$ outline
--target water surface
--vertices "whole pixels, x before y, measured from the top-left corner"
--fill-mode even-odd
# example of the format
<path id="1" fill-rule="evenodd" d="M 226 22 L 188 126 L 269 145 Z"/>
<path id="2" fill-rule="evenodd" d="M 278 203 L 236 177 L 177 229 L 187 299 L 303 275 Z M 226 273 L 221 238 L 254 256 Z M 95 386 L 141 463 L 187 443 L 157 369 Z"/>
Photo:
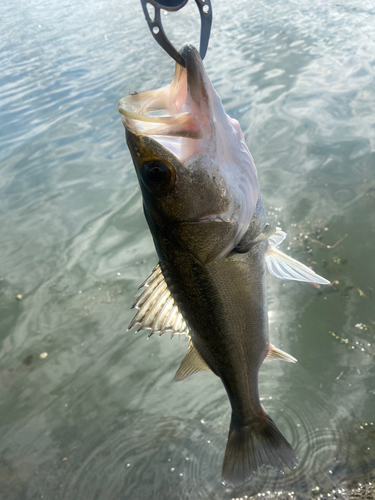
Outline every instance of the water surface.
<path id="1" fill-rule="evenodd" d="M 375 305 L 374 301 L 375 191 L 375 10 L 373 1 L 239 0 L 233 10 L 225 0 L 213 0 L 214 24 L 205 66 L 229 114 L 239 120 L 256 163 L 269 224 L 280 224 L 289 235 L 282 248 L 336 284 L 319 290 L 305 284 L 268 279 L 272 343 L 298 358 L 298 364 L 266 363 L 261 370 L 260 391 L 264 405 L 301 457 L 299 468 L 280 477 L 270 470 L 235 492 L 222 486 L 220 476 L 230 417 L 229 403 L 220 381 L 210 373 L 198 374 L 181 383 L 172 383 L 173 376 L 188 347 L 186 339 L 152 338 L 146 343 L 146 333 L 126 332 L 137 288 L 158 261 L 142 211 L 140 195 L 116 102 L 130 92 L 157 88 L 172 81 L 174 64 L 151 39 L 138 0 L 39 1 L 1 2 L 2 33 L 0 39 L 0 312 L 0 498 L 6 500 L 56 499 L 135 500 L 160 499 L 164 500 L 231 499 L 277 490 L 293 491 L 298 499 L 310 498 L 312 488 L 324 493 L 353 480 L 364 481 L 375 467 Z M 182 12 L 162 18 L 177 45 L 198 40 L 198 15 L 193 1 Z"/>

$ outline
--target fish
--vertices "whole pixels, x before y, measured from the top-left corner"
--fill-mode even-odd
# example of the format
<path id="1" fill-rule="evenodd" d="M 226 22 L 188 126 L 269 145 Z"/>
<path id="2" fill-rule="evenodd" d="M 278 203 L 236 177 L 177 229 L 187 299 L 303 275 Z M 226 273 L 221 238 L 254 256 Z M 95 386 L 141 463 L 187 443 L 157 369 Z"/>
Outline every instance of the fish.
<path id="1" fill-rule="evenodd" d="M 152 235 L 159 261 L 151 274 L 140 287 L 145 289 L 132 305 L 137 311 L 129 326 L 149 330 L 149 336 L 169 332 L 171 336 L 184 335 L 189 339 L 188 350 L 173 379 L 177 382 L 202 371 L 210 371 L 220 378 L 228 396 L 232 412 L 222 471 L 222 482 L 231 487 L 237 487 L 252 479 L 262 467 L 284 471 L 285 467 L 293 470 L 299 462 L 295 451 L 261 404 L 258 387 L 258 374 L 263 361 L 278 359 L 296 363 L 295 358 L 270 344 L 267 306 L 266 267 L 273 277 L 326 285 L 330 283 L 308 267 L 285 254 L 278 248 L 287 235 L 279 228 L 271 227 L 266 222 L 255 164 L 247 146 L 238 121 L 228 116 L 210 80 L 198 51 L 189 43 L 180 50 L 186 67 L 177 64 L 172 83 L 159 89 L 142 92 L 121 99 L 118 106 L 125 129 L 126 140 L 140 185 L 145 217 Z"/>

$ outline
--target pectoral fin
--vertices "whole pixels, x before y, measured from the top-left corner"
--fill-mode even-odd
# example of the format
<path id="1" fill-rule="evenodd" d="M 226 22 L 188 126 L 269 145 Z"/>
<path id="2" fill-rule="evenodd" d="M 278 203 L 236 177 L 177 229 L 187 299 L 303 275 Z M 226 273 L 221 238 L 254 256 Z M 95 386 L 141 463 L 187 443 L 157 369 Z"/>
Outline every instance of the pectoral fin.
<path id="1" fill-rule="evenodd" d="M 266 361 L 271 360 L 283 360 L 289 362 L 293 362 L 293 363 L 297 362 L 297 359 L 285 352 L 275 347 L 274 345 L 270 344 L 270 346 L 269 350 L 265 359 Z"/>
<path id="2" fill-rule="evenodd" d="M 276 248 L 285 238 L 286 234 L 282 230 L 278 230 L 269 238 L 269 242 L 265 257 L 266 264 L 269 271 L 273 276 L 278 278 L 292 280 L 323 284 L 330 284 L 330 282 L 317 274 L 311 269 L 305 265 L 285 254 Z"/>
<path id="3" fill-rule="evenodd" d="M 187 353 L 176 373 L 173 381 L 180 381 L 195 373 L 202 371 L 210 371 L 210 369 L 205 362 L 196 349 L 190 340 L 189 348 Z"/>

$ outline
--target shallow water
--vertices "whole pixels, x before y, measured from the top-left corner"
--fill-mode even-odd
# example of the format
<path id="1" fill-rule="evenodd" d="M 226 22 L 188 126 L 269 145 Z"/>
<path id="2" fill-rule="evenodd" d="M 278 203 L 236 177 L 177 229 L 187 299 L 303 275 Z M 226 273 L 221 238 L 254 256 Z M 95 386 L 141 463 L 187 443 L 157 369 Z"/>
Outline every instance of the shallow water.
<path id="1" fill-rule="evenodd" d="M 240 0 L 233 11 L 225 0 L 213 0 L 214 24 L 205 66 L 229 114 L 240 122 L 257 167 L 268 223 L 281 225 L 289 236 L 282 248 L 337 284 L 318 290 L 306 284 L 268 279 L 271 334 L 274 343 L 299 359 L 296 365 L 278 362 L 268 363 L 261 369 L 260 390 L 264 405 L 301 457 L 299 468 L 280 477 L 270 470 L 234 492 L 222 486 L 220 475 L 230 416 L 229 403 L 220 381 L 210 373 L 198 374 L 177 385 L 171 380 L 187 348 L 186 339 L 152 338 L 146 343 L 147 333 L 126 332 L 138 286 L 158 262 L 141 207 L 141 199 L 116 102 L 130 91 L 156 88 L 172 81 L 174 64 L 152 40 L 137 0 L 31 1 L 18 3 L 1 2 L 2 33 L 0 39 L 0 318 L 0 500 L 28 499 L 163 500 L 229 499 L 276 490 L 294 491 L 296 498 L 309 498 L 313 488 L 325 493 L 354 479 L 361 480 L 375 467 L 375 308 L 374 296 L 375 194 L 375 9 L 373 1 Z M 177 45 L 198 39 L 198 18 L 193 1 L 180 13 L 163 17 Z"/>

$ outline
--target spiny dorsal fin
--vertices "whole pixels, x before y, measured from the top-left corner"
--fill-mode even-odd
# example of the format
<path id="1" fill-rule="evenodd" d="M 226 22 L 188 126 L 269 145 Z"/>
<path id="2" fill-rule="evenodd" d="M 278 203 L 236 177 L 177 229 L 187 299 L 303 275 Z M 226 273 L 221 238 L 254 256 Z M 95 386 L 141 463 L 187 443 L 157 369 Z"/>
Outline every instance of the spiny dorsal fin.
<path id="1" fill-rule="evenodd" d="M 210 369 L 205 362 L 196 349 L 190 340 L 189 348 L 187 353 L 176 373 L 173 381 L 180 381 L 195 373 L 202 371 L 210 371 Z"/>
<path id="2" fill-rule="evenodd" d="M 293 363 L 297 362 L 297 359 L 285 352 L 275 347 L 274 345 L 270 344 L 270 346 L 269 350 L 265 359 L 266 361 L 271 360 L 278 360 L 276 359 L 283 360 L 289 362 L 293 362 Z"/>
<path id="3" fill-rule="evenodd" d="M 139 288 L 145 287 L 143 293 L 137 298 L 132 307 L 139 310 L 129 325 L 128 330 L 132 328 L 134 325 L 138 324 L 137 331 L 144 329 L 150 330 L 148 337 L 155 333 L 159 333 L 159 336 L 167 331 L 171 332 L 171 337 L 177 334 L 181 336 L 183 334 L 189 337 L 189 330 L 184 319 L 178 309 L 168 288 L 159 263 L 154 269 L 151 275 L 141 284 Z"/>
<path id="4" fill-rule="evenodd" d="M 311 283 L 330 284 L 330 282 L 317 274 L 310 268 L 280 251 L 277 247 L 285 238 L 286 234 L 279 228 L 277 228 L 276 232 L 268 238 L 269 244 L 265 256 L 265 260 L 269 271 L 274 277 L 291 280 L 302 281 Z"/>

